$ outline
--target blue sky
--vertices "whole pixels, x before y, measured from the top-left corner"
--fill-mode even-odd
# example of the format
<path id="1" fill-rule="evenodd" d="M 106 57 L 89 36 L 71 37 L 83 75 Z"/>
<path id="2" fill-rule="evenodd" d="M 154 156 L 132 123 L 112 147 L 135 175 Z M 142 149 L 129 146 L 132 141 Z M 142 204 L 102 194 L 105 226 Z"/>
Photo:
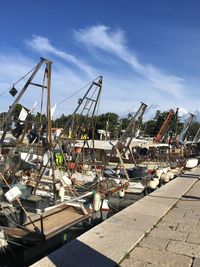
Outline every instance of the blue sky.
<path id="1" fill-rule="evenodd" d="M 167 110 L 179 107 L 183 113 L 200 111 L 199 85 L 200 81 L 200 30 L 199 1 L 170 0 L 166 1 L 150 0 L 142 0 L 138 1 L 130 0 L 103 0 L 99 1 L 85 0 L 64 1 L 58 0 L 29 1 L 22 0 L 8 1 L 1 1 L 0 20 L 0 93 L 12 84 L 39 61 L 40 56 L 47 57 L 53 61 L 52 88 L 52 105 L 57 103 L 98 76 L 103 75 L 103 91 L 99 113 L 111 111 L 120 114 L 129 110 L 136 110 L 141 100 L 150 106 L 147 116 L 151 117 L 155 109 Z M 75 97 L 57 107 L 56 115 L 72 112 L 77 102 Z M 6 109 L 13 100 L 7 93 L 1 97 L 1 111 Z M 33 99 L 33 92 L 24 99 L 27 105 L 32 105 Z"/>

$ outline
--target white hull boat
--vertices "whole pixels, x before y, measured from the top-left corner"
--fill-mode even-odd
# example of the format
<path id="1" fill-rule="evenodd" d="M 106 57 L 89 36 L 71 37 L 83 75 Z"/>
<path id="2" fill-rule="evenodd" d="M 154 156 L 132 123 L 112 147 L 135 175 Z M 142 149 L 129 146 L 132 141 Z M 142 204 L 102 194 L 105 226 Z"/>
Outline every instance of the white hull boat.
<path id="1" fill-rule="evenodd" d="M 190 169 L 191 169 L 197 166 L 198 164 L 198 159 L 194 158 L 190 158 L 192 159 L 187 159 L 186 163 L 185 168 Z"/>

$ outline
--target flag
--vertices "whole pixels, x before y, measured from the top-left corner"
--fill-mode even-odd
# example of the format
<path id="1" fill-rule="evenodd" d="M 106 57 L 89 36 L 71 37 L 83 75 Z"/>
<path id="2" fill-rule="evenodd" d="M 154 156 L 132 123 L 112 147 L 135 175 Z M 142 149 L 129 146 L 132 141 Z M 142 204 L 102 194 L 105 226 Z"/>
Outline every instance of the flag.
<path id="1" fill-rule="evenodd" d="M 51 109 L 51 119 L 53 119 L 53 116 L 57 107 L 57 104 L 55 104 Z"/>
<path id="2" fill-rule="evenodd" d="M 17 118 L 21 121 L 25 121 L 27 117 L 28 113 L 23 107 L 22 107 L 21 111 L 19 115 L 19 118 Z"/>

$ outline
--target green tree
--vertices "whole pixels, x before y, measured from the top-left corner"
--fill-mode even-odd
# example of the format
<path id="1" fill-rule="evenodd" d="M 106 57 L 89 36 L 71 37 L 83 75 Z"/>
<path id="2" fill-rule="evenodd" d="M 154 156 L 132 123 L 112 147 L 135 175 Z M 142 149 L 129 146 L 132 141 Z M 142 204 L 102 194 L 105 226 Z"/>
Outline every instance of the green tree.
<path id="1" fill-rule="evenodd" d="M 200 126 L 200 123 L 196 121 L 194 121 L 191 125 L 188 131 L 187 138 L 188 136 L 189 140 L 193 140 Z"/>

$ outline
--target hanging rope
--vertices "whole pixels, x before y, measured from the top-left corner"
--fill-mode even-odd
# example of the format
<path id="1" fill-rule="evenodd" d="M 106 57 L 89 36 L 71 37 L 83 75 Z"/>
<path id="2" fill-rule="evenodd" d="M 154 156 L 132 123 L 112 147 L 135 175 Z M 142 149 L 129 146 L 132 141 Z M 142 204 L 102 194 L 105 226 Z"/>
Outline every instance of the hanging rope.
<path id="1" fill-rule="evenodd" d="M 13 88 L 11 87 L 13 87 L 22 80 L 28 75 L 32 72 L 34 71 L 34 70 L 37 66 L 37 65 L 34 67 L 29 71 L 22 77 L 18 80 L 11 86 L 0 94 L 0 97 L 4 94 L 11 89 Z"/>

